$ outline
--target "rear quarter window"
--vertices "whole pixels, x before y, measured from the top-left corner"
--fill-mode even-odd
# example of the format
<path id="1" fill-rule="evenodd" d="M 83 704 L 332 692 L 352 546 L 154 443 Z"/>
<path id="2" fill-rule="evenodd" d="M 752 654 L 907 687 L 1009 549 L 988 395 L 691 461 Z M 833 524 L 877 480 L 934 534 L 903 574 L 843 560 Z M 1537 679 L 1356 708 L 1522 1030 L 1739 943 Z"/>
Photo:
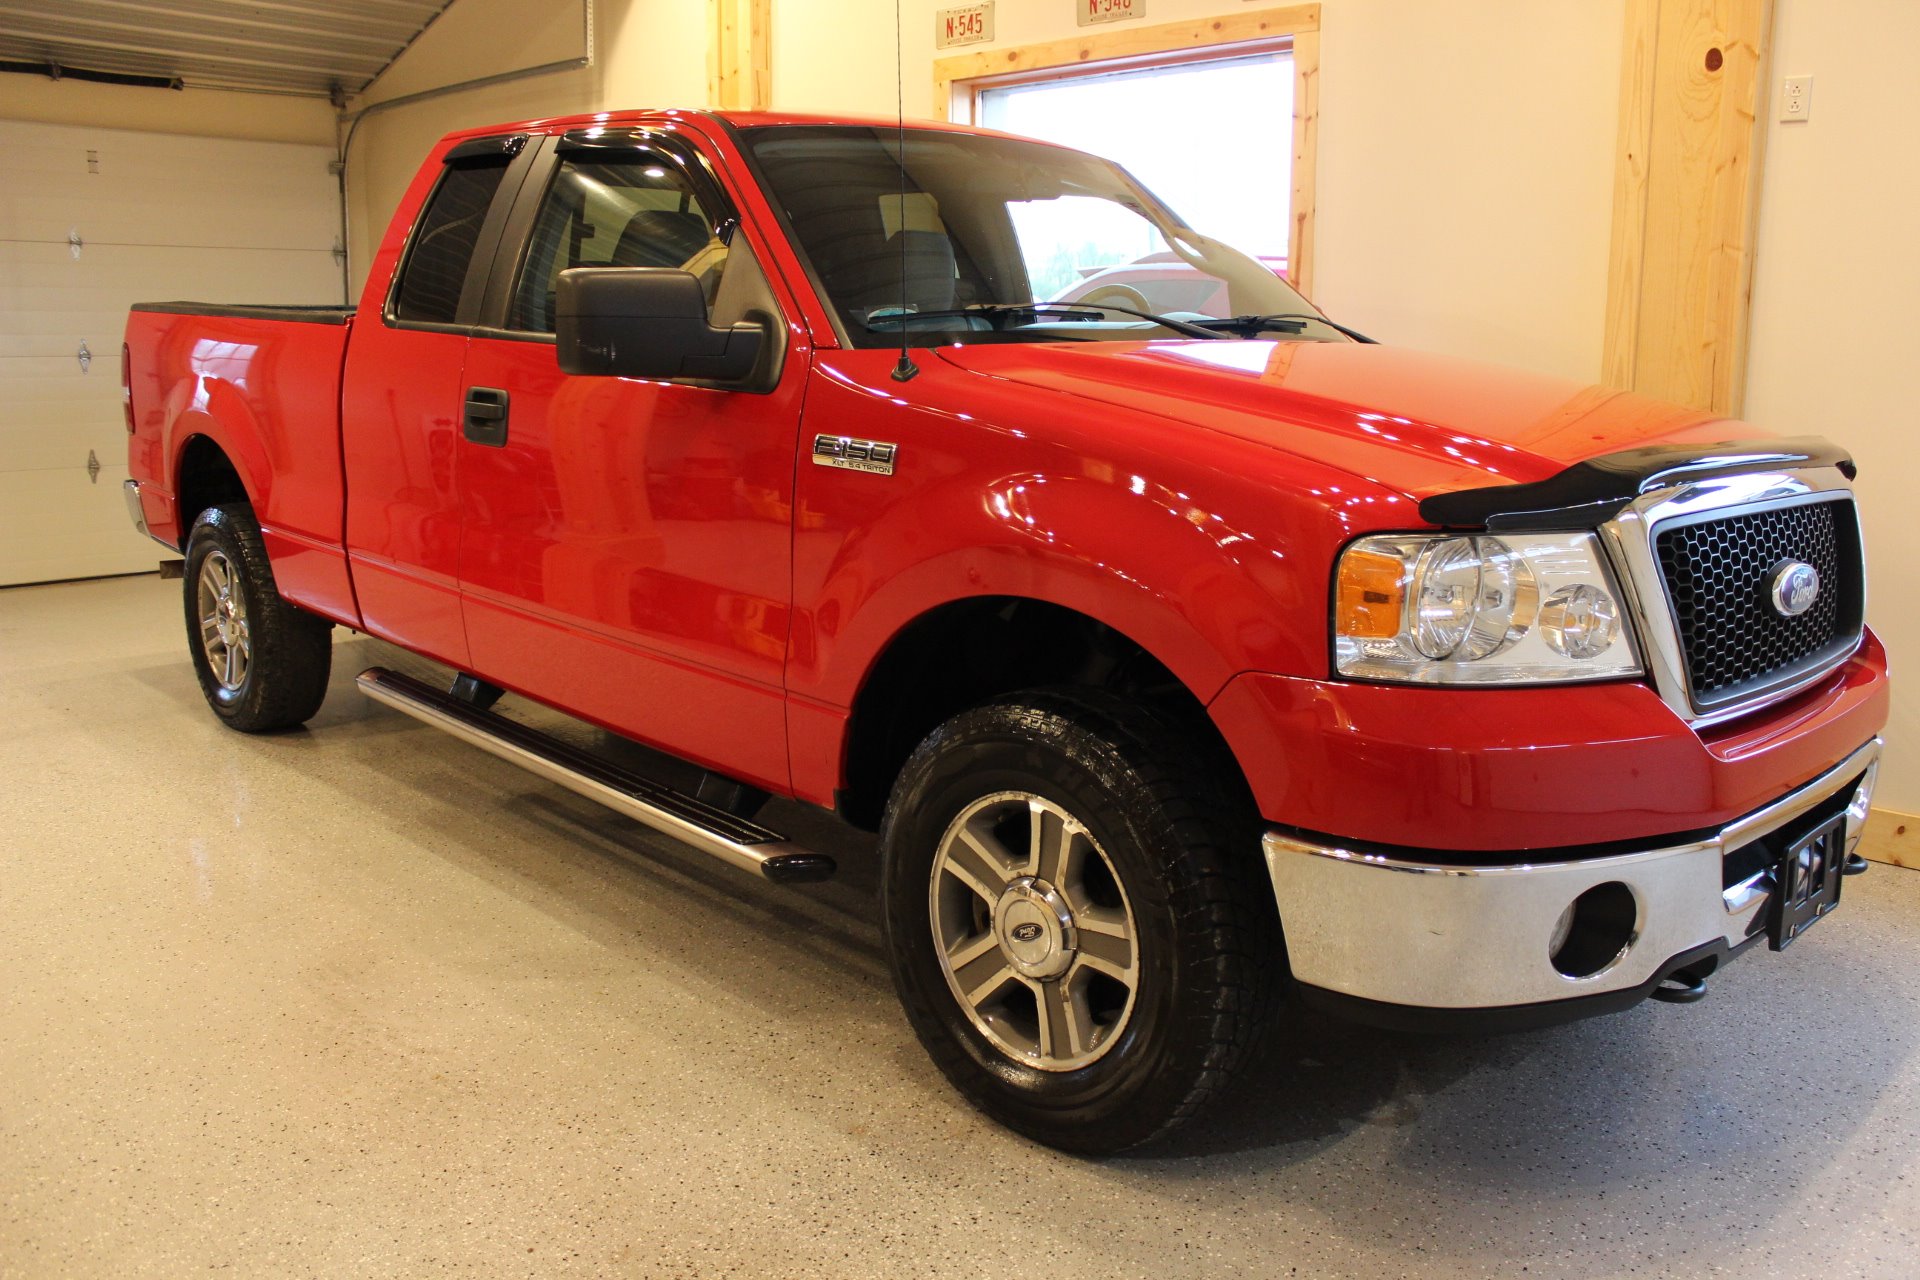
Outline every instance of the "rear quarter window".
<path id="1" fill-rule="evenodd" d="M 448 166 L 430 196 L 405 255 L 394 300 L 393 320 L 414 323 L 455 323 L 460 299 L 484 219 L 507 169 L 508 157 Z"/>

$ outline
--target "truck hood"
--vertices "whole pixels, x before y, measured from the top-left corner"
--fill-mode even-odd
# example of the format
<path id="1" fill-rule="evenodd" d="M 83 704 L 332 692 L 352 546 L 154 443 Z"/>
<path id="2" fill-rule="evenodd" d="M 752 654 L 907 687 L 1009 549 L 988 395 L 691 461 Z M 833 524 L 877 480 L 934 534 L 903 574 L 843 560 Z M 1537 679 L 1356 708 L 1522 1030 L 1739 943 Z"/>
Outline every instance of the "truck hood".
<path id="1" fill-rule="evenodd" d="M 1417 499 L 1462 489 L 1541 480 L 1586 459 L 1650 443 L 1715 442 L 1764 435 L 1740 423 L 1633 394 L 1493 365 L 1389 346 L 1339 343 L 1194 340 L 1190 342 L 968 345 L 938 348 L 941 358 L 970 372 L 1160 416 L 1329 464 Z"/>

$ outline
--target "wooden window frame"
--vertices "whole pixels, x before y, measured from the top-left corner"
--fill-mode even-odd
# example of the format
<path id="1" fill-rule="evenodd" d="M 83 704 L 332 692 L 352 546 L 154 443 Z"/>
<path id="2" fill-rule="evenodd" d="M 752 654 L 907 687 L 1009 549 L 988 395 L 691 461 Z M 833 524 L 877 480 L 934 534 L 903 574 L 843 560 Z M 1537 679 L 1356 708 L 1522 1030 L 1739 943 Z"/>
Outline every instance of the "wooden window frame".
<path id="1" fill-rule="evenodd" d="M 1295 78 L 1291 165 L 1292 194 L 1288 279 L 1300 292 L 1310 294 L 1313 280 L 1314 190 L 1317 148 L 1320 4 L 1303 4 L 1148 26 L 1116 26 L 1061 40 L 970 53 L 936 60 L 933 65 L 933 106 L 937 119 L 973 123 L 981 89 L 1060 78 L 1062 70 L 1085 74 L 1203 61 L 1282 50 L 1291 53 Z"/>

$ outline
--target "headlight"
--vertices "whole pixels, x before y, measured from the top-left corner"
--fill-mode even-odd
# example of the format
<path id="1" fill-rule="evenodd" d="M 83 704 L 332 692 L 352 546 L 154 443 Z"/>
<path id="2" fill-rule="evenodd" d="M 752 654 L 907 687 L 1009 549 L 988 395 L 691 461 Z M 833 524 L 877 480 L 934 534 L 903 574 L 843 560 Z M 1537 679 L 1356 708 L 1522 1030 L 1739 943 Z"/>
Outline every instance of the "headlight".
<path id="1" fill-rule="evenodd" d="M 1494 683 L 1555 682 L 1630 677 L 1641 672 L 1619 601 L 1592 533 L 1551 533 L 1508 536 L 1411 534 L 1366 537 L 1350 545 L 1341 556 L 1335 582 L 1334 643 L 1337 672 L 1350 677 L 1425 683 Z"/>

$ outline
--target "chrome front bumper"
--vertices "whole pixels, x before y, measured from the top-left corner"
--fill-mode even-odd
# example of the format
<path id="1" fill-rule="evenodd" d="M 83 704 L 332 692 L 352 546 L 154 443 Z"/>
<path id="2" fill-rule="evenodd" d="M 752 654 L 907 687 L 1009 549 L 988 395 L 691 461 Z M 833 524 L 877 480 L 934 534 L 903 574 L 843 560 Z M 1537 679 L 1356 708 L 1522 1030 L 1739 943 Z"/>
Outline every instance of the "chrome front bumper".
<path id="1" fill-rule="evenodd" d="M 1490 1010 L 1645 991 L 1684 953 L 1737 948 L 1763 932 L 1772 879 L 1765 870 L 1729 887 L 1723 865 L 1726 855 L 1779 830 L 1851 788 L 1846 849 L 1853 851 L 1864 823 L 1882 744 L 1877 737 L 1820 777 L 1707 839 L 1637 852 L 1572 861 L 1471 867 L 1419 862 L 1308 842 L 1274 831 L 1262 839 L 1294 977 L 1304 985 L 1362 1002 L 1427 1010 Z M 1553 939 L 1564 914 L 1579 894 L 1614 881 L 1631 890 L 1634 918 L 1625 945 L 1605 966 L 1585 977 L 1567 977 L 1551 962 Z"/>

